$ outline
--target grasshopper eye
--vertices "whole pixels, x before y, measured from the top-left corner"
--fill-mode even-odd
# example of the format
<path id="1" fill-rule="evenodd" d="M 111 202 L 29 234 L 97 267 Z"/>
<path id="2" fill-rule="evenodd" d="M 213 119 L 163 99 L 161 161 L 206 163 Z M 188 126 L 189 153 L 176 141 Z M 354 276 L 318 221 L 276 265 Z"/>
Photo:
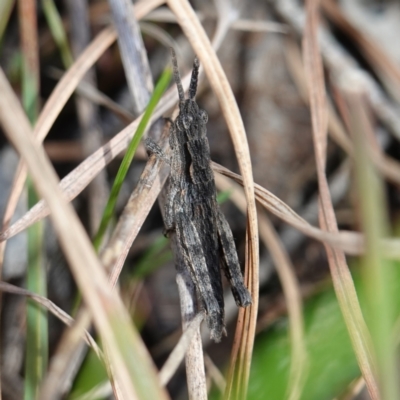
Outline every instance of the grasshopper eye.
<path id="1" fill-rule="evenodd" d="M 203 123 L 207 123 L 208 119 L 208 115 L 205 110 L 200 109 L 198 113 L 199 117 L 199 118 Z"/>
<path id="2" fill-rule="evenodd" d="M 193 120 L 193 118 L 191 114 L 190 114 L 183 116 L 182 121 L 182 123 L 185 129 L 188 129 L 190 126 Z"/>

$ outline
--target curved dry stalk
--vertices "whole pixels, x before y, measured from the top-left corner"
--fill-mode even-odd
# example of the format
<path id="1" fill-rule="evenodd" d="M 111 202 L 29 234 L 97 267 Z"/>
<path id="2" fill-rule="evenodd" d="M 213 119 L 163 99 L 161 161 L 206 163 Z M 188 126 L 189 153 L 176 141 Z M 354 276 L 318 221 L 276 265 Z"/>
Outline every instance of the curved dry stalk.
<path id="1" fill-rule="evenodd" d="M 327 136 L 327 116 L 326 99 L 322 60 L 319 52 L 318 39 L 318 14 L 319 0 L 307 0 L 306 5 L 307 18 L 303 40 L 303 53 L 304 63 L 309 90 L 314 143 L 320 198 L 319 218 L 322 229 L 334 232 L 338 232 L 337 224 L 332 204 L 328 185 L 325 173 Z M 370 396 L 374 400 L 380 398 L 378 386 L 375 376 L 375 363 L 372 352 L 371 342 L 368 330 L 364 320 L 351 275 L 343 252 L 325 245 L 335 290 L 360 368 L 367 385 Z"/>
<path id="2" fill-rule="evenodd" d="M 37 294 L 30 291 L 5 282 L 0 282 L 0 291 L 23 296 L 31 299 L 45 308 L 65 324 L 68 326 L 72 326 L 75 322 L 73 318 L 63 310 L 47 298 Z M 89 332 L 86 329 L 81 332 L 81 337 L 84 339 L 88 346 L 92 348 L 99 359 L 104 361 L 104 356 L 101 350 Z"/>
<path id="3" fill-rule="evenodd" d="M 350 255 L 360 255 L 364 253 L 364 240 L 362 234 L 350 231 L 328 232 L 313 226 L 303 219 L 280 199 L 263 187 L 255 183 L 255 190 L 257 201 L 276 216 L 308 236 L 345 252 Z M 83 191 L 93 176 L 127 146 L 127 139 L 133 132 L 137 124 L 137 120 L 122 131 L 114 138 L 81 164 L 61 181 L 60 186 L 66 199 L 70 201 Z M 8 229 L 0 234 L 0 241 L 6 240 L 24 230 L 32 224 L 48 215 L 49 211 L 43 199 Z M 398 239 L 392 238 L 382 240 L 382 245 L 385 250 L 385 255 L 390 259 L 400 259 L 400 248 Z M 229 177 L 243 186 L 243 180 L 241 176 L 213 162 L 213 170 Z"/>
<path id="4" fill-rule="evenodd" d="M 289 257 L 284 248 L 276 232 L 268 218 L 261 213 L 258 213 L 260 237 L 266 247 L 268 248 L 275 265 L 283 290 L 288 311 L 292 353 L 289 381 L 288 394 L 288 399 L 294 400 L 300 398 L 302 389 L 307 376 L 307 355 L 304 337 L 304 324 L 302 312 L 302 300 L 298 282 L 294 273 L 294 269 Z M 244 195 L 236 183 L 234 184 L 226 178 L 220 175 L 216 175 L 216 183 L 219 189 L 230 192 L 230 199 L 239 208 L 242 213 L 246 213 L 246 204 Z"/>
<path id="5" fill-rule="evenodd" d="M 243 373 L 238 387 L 243 399 L 246 394 L 252 353 L 254 342 L 255 330 L 258 306 L 258 267 L 259 261 L 257 220 L 252 172 L 249 150 L 242 119 L 230 85 L 215 53 L 194 11 L 186 0 L 168 0 L 168 5 L 176 16 L 179 24 L 188 39 L 205 70 L 211 86 L 217 97 L 230 131 L 239 165 L 244 178 L 247 203 L 248 230 L 248 249 L 247 262 L 245 274 L 249 278 L 246 282 L 252 295 L 253 305 L 240 312 L 244 314 L 246 326 L 242 325 L 240 329 L 243 330 L 243 341 L 240 346 L 243 352 L 240 363 L 243 367 Z M 231 379 L 230 385 L 233 383 Z"/>
<path id="6" fill-rule="evenodd" d="M 351 255 L 361 255 L 364 251 L 364 240 L 362 234 L 349 231 L 340 231 L 336 233 L 324 231 L 311 225 L 297 214 L 285 203 L 262 186 L 255 184 L 255 191 L 258 202 L 275 215 L 308 236 L 342 250 Z M 126 137 L 134 131 L 137 121 L 133 125 L 129 126 L 74 170 L 61 181 L 60 187 L 63 191 L 66 199 L 70 201 L 78 195 L 87 185 L 94 174 L 126 147 Z M 8 229 L 0 234 L 0 240 L 6 240 L 24 230 L 32 224 L 48 215 L 49 211 L 44 201 L 40 201 L 19 220 Z M 390 259 L 400 259 L 399 239 L 382 239 L 382 245 L 385 249 L 385 255 Z M 242 177 L 213 162 L 213 170 L 229 177 L 243 186 L 243 181 Z M 102 154 L 107 158 L 103 160 Z"/>
<path id="7" fill-rule="evenodd" d="M 308 236 L 324 243 L 330 246 L 341 250 L 350 255 L 360 255 L 364 253 L 364 238 L 362 234 L 350 231 L 328 232 L 313 226 L 306 221 L 293 210 L 285 203 L 273 194 L 263 187 L 255 183 L 255 192 L 257 201 L 265 208 L 276 216 Z M 399 240 L 390 238 L 381 241 L 386 256 L 390 259 L 399 259 L 400 255 L 399 249 Z M 216 163 L 213 163 L 213 170 L 230 178 L 243 185 L 242 177 Z"/>

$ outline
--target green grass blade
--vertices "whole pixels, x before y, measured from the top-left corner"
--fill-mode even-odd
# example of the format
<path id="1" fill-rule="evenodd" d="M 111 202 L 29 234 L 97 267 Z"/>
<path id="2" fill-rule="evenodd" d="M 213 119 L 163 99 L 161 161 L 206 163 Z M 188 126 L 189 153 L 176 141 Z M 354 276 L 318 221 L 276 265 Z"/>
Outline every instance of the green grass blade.
<path id="1" fill-rule="evenodd" d="M 71 52 L 61 18 L 53 0 L 42 0 L 42 4 L 44 13 L 52 35 L 60 51 L 61 56 L 65 69 L 72 65 L 73 61 L 72 53 Z"/>
<path id="2" fill-rule="evenodd" d="M 27 300 L 26 313 L 26 347 L 25 370 L 24 393 L 24 400 L 28 400 L 37 399 L 39 388 L 47 369 L 48 357 L 48 320 L 46 310 L 31 300 Z M 28 228 L 28 258 L 26 286 L 29 291 L 36 293 L 45 297 L 47 296 L 47 276 L 43 256 L 43 222 L 39 222 Z M 27 54 L 35 49 L 31 48 L 22 56 L 22 72 L 21 76 L 22 84 L 22 102 L 26 113 L 30 121 L 33 125 L 37 117 L 39 105 L 38 103 L 39 95 L 39 79 L 37 75 L 39 71 L 29 66 Z M 28 209 L 32 207 L 39 201 L 34 187 L 30 179 L 27 180 L 28 202 Z"/>
<path id="3" fill-rule="evenodd" d="M 14 6 L 15 0 L 4 0 L 0 1 L 0 44 L 2 39 L 10 17 L 13 6 Z"/>
<path id="4" fill-rule="evenodd" d="M 168 249 L 169 241 L 165 236 L 161 236 L 154 241 L 154 242 L 146 251 L 142 257 L 138 261 L 135 266 L 134 273 L 134 277 L 138 279 L 142 279 L 148 275 L 160 266 L 164 264 L 172 258 L 172 254 Z"/>
<path id="5" fill-rule="evenodd" d="M 233 190 L 227 190 L 219 192 L 218 191 L 217 197 L 217 201 L 219 205 L 220 205 L 226 202 L 231 197 L 232 191 Z"/>
<path id="6" fill-rule="evenodd" d="M 41 382 L 47 370 L 48 354 L 48 322 L 46 310 L 31 300 L 27 300 L 26 345 L 25 378 L 24 400 L 36 399 Z M 27 289 L 43 296 L 47 296 L 46 279 L 46 274 L 43 257 L 43 223 L 39 222 L 28 228 L 28 258 L 27 281 Z M 38 200 L 33 186 L 30 180 L 28 180 L 28 187 L 29 207 L 32 207 Z"/>
<path id="7" fill-rule="evenodd" d="M 351 118 L 350 119 L 355 151 L 355 174 L 358 191 L 358 203 L 361 222 L 365 237 L 365 244 L 366 252 L 361 259 L 367 302 L 367 320 L 374 344 L 382 399 L 399 399 L 399 391 L 396 354 L 396 345 L 393 339 L 393 330 L 396 314 L 394 306 L 397 293 L 396 282 L 396 274 L 394 263 L 386 259 L 381 244 L 381 239 L 389 236 L 389 221 L 387 213 L 387 203 L 384 182 L 375 167 L 370 156 L 371 151 L 368 139 L 375 134 L 369 119 L 368 106 L 360 93 L 348 95 L 348 100 Z"/>
<path id="8" fill-rule="evenodd" d="M 115 207 L 119 193 L 128 170 L 140 141 L 150 120 L 152 114 L 162 95 L 166 89 L 170 81 L 172 73 L 171 69 L 168 66 L 165 70 L 158 81 L 152 96 L 136 131 L 135 135 L 133 137 L 125 155 L 122 161 L 116 177 L 113 184 L 110 195 L 103 214 L 99 229 L 94 238 L 94 246 L 97 252 L 99 248 L 110 221 L 114 213 Z"/>
<path id="9" fill-rule="evenodd" d="M 108 377 L 107 372 L 102 362 L 98 358 L 92 349 L 90 349 L 84 360 L 80 368 L 77 376 L 74 382 L 73 387 L 71 392 L 66 399 L 70 400 L 74 400 L 79 398 L 90 392 L 94 388 L 104 382 L 108 382 Z M 99 397 L 98 400 L 103 399 L 103 397 Z"/>

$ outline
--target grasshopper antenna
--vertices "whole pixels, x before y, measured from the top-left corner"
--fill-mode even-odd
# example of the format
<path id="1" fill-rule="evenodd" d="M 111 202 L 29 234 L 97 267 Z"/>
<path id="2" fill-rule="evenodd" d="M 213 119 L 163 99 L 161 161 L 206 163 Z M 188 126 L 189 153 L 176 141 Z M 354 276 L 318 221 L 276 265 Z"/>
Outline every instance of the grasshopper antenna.
<path id="1" fill-rule="evenodd" d="M 183 103 L 185 100 L 184 92 L 178 68 L 176 53 L 172 47 L 170 48 L 172 59 L 174 80 L 177 86 L 179 98 L 180 103 Z"/>
<path id="2" fill-rule="evenodd" d="M 194 61 L 190 84 L 189 89 L 189 99 L 193 100 L 194 99 L 196 94 L 198 81 L 199 69 L 199 61 L 197 57 L 198 56 L 195 56 Z"/>

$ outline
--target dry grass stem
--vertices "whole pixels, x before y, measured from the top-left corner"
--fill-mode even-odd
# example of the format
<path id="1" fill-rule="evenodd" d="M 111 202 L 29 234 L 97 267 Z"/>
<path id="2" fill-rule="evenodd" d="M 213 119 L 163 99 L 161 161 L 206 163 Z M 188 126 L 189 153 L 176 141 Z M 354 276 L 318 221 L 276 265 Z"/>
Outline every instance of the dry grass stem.
<path id="1" fill-rule="evenodd" d="M 200 325 L 195 323 L 191 336 L 191 340 L 186 348 L 185 359 L 188 391 L 189 399 L 194 400 L 208 400 L 203 354 L 203 348 L 200 331 Z M 199 315 L 198 309 L 196 289 L 189 273 L 185 268 L 182 268 L 182 255 L 178 252 L 174 252 L 177 272 L 176 280 L 178 287 L 182 320 L 182 327 L 183 331 L 187 330 L 195 318 Z M 177 247 L 173 237 L 172 244 L 172 248 Z"/>
<path id="2" fill-rule="evenodd" d="M 277 33 L 288 34 L 288 27 L 283 24 L 278 23 L 269 21 L 261 21 L 253 20 L 239 19 L 232 23 L 231 28 L 233 29 L 246 31 L 251 32 L 266 32 Z"/>
<path id="3" fill-rule="evenodd" d="M 350 255 L 360 255 L 364 253 L 364 240 L 362 234 L 350 231 L 328 232 L 313 226 L 306 221 L 293 210 L 285 203 L 266 189 L 255 183 L 255 192 L 257 201 L 265 208 L 276 216 L 308 236 L 345 252 Z M 397 249 L 398 245 L 398 239 L 382 239 L 382 245 L 385 250 L 385 255 L 389 258 L 398 259 L 400 255 Z M 213 162 L 213 170 L 230 178 L 242 185 L 243 180 L 240 175 L 236 174 L 225 168 Z"/>
<path id="4" fill-rule="evenodd" d="M 110 7 L 114 25 L 117 31 L 120 52 L 127 82 L 131 95 L 133 108 L 136 115 L 143 112 L 149 101 L 151 92 L 153 91 L 153 83 L 148 61 L 138 23 L 136 19 L 137 13 L 133 14 L 131 2 L 127 0 L 110 0 Z M 128 18 L 131 13 L 132 17 Z"/>
<path id="5" fill-rule="evenodd" d="M 318 14 L 319 0 L 307 0 L 306 5 L 307 18 L 303 40 L 303 53 L 304 63 L 309 90 L 314 142 L 320 198 L 320 224 L 322 229 L 335 232 L 338 230 L 325 173 L 327 134 L 327 113 L 325 88 L 322 63 L 319 51 L 318 38 Z M 341 310 L 363 375 L 372 399 L 379 399 L 379 391 L 374 372 L 374 365 L 369 334 L 360 307 L 352 278 L 342 251 L 325 246 L 334 286 Z"/>
<path id="6" fill-rule="evenodd" d="M 300 398 L 303 384 L 307 375 L 307 359 L 304 338 L 304 325 L 302 311 L 302 301 L 298 282 L 294 273 L 294 269 L 289 257 L 282 245 L 276 232 L 268 218 L 261 213 L 258 213 L 260 237 L 264 244 L 268 249 L 274 262 L 275 267 L 282 285 L 288 311 L 290 330 L 292 352 L 290 374 L 288 392 L 288 398 L 292 400 Z M 216 175 L 216 182 L 217 186 L 221 191 L 230 191 L 230 199 L 239 208 L 242 213 L 246 213 L 246 202 L 243 193 L 238 186 L 221 175 Z"/>
<path id="7" fill-rule="evenodd" d="M 0 291 L 13 294 L 20 295 L 31 299 L 45 308 L 49 311 L 55 316 L 68 326 L 74 325 L 74 319 L 50 300 L 42 296 L 25 289 L 16 286 L 5 282 L 0 282 Z M 96 342 L 91 335 L 87 330 L 83 330 L 80 334 L 87 344 L 89 346 L 94 350 L 97 356 L 101 359 L 103 359 L 103 355 L 101 351 Z"/>
<path id="8" fill-rule="evenodd" d="M 145 168 L 134 191 L 132 193 L 121 215 L 110 240 L 101 255 L 102 262 L 106 270 L 110 275 L 110 282 L 114 286 L 118 280 L 123 266 L 131 246 L 158 196 L 168 176 L 168 167 L 162 165 L 162 162 L 153 154 L 147 163 Z M 165 151 L 167 147 L 169 128 L 168 124 L 164 129 L 163 135 L 159 144 Z"/>
<path id="9" fill-rule="evenodd" d="M 216 95 L 230 131 L 239 165 L 244 179 L 248 211 L 249 242 L 250 246 L 247 250 L 252 253 L 247 259 L 252 264 L 246 264 L 246 275 L 250 278 L 246 282 L 253 299 L 253 304 L 243 312 L 248 315 L 248 325 L 242 328 L 248 333 L 247 340 L 241 344 L 245 350 L 240 362 L 244 365 L 242 380 L 240 384 L 242 396 L 246 394 L 253 347 L 258 306 L 258 262 L 259 258 L 258 249 L 258 233 L 253 181 L 249 151 L 243 123 L 229 83 L 217 57 L 195 13 L 187 1 L 183 0 L 171 0 L 167 3 L 177 18 L 178 22 L 200 60 L 208 77 L 210 84 Z"/>

